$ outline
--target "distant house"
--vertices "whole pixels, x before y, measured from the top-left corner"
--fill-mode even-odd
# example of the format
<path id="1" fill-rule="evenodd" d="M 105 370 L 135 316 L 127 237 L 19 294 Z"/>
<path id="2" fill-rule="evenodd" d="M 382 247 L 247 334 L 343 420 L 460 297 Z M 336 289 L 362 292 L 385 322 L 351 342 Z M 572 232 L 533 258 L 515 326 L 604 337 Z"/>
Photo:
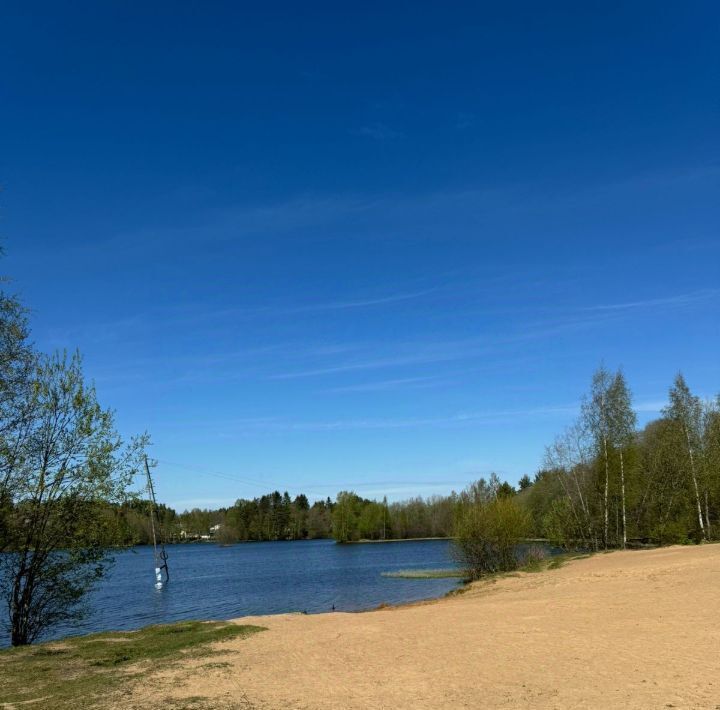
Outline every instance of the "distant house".
<path id="1" fill-rule="evenodd" d="M 222 526 L 218 524 L 210 527 L 207 533 L 202 533 L 181 529 L 179 535 L 180 539 L 189 541 L 192 540 L 210 540 L 215 536 Z"/>
<path id="2" fill-rule="evenodd" d="M 193 540 L 202 539 L 202 535 L 200 533 L 184 530 L 186 529 L 181 529 L 179 535 L 180 539 L 185 540 Z"/>

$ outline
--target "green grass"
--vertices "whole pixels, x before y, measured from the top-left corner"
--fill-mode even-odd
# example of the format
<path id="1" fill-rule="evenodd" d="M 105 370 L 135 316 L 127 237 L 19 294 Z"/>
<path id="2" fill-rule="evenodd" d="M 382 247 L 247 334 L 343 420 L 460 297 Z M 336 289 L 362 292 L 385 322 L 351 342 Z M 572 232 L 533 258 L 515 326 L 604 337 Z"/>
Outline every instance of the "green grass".
<path id="1" fill-rule="evenodd" d="M 568 562 L 591 557 L 589 553 L 568 552 L 558 555 L 532 559 L 513 571 L 505 571 L 486 574 L 476 580 L 470 580 L 469 574 L 461 570 L 454 570 L 452 575 L 448 574 L 447 576 L 455 576 L 464 578 L 467 581 L 494 583 L 500 579 L 511 577 L 519 577 L 521 572 L 530 573 L 543 572 L 547 570 L 555 570 L 561 568 Z M 446 596 L 450 596 L 461 594 L 470 587 L 465 586 L 455 590 L 451 590 Z"/>
<path id="2" fill-rule="evenodd" d="M 571 552 L 541 559 L 534 559 L 529 561 L 524 565 L 520 567 L 520 571 L 529 572 L 541 572 L 547 570 L 553 570 L 561 568 L 568 562 L 574 560 L 588 558 L 591 554 Z"/>
<path id="3" fill-rule="evenodd" d="M 411 569 L 409 570 L 402 570 L 390 572 L 385 572 L 381 573 L 383 577 L 413 579 L 430 579 L 453 578 L 467 578 L 466 571 L 456 569 L 444 570 L 417 570 Z"/>
<path id="4" fill-rule="evenodd" d="M 210 644 L 248 636 L 264 629 L 253 626 L 241 626 L 225 622 L 202 622 L 192 621 L 166 625 L 151 626 L 135 632 L 110 632 L 0 651 L 0 710 L 27 707 L 36 710 L 46 708 L 55 710 L 117 707 L 118 694 L 146 676 L 148 671 L 170 666 L 183 659 L 218 655 L 223 651 L 212 648 Z M 158 706 L 162 705 L 161 698 L 157 698 Z"/>

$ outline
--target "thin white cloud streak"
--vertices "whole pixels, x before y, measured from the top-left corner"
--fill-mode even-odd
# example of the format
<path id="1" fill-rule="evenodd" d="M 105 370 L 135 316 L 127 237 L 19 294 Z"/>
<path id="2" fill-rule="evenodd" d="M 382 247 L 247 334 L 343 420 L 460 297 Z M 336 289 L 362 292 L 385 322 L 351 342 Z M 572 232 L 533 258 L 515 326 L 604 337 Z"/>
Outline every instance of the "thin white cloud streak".
<path id="1" fill-rule="evenodd" d="M 571 418 L 580 414 L 580 404 L 560 404 L 516 409 L 504 409 L 474 412 L 461 412 L 444 416 L 418 417 L 394 417 L 371 419 L 348 419 L 305 421 L 290 420 L 279 417 L 248 417 L 230 421 L 224 420 L 219 422 L 207 421 L 201 423 L 216 431 L 224 438 L 232 438 L 236 435 L 254 433 L 265 434 L 301 432 L 322 432 L 364 430 L 384 430 L 438 427 L 443 428 L 469 426 L 500 422 L 517 419 Z M 643 414 L 660 414 L 667 403 L 662 400 L 645 400 L 632 405 L 635 412 Z M 187 426 L 196 429 L 200 426 L 200 422 L 166 422 L 165 426 L 183 428 Z"/>
<path id="2" fill-rule="evenodd" d="M 270 374 L 267 379 L 281 380 L 323 376 L 362 371 L 455 361 L 497 354 L 515 345 L 616 322 L 630 316 L 634 309 L 688 307 L 717 297 L 720 293 L 719 289 L 707 289 L 700 291 L 664 298 L 651 299 L 622 304 L 600 305 L 578 309 L 563 317 L 547 321 L 535 321 L 524 324 L 514 324 L 514 332 L 507 335 L 491 335 L 452 341 L 406 343 L 403 352 L 294 371 Z"/>
<path id="3" fill-rule="evenodd" d="M 439 191 L 413 195 L 373 194 L 298 195 L 279 202 L 260 205 L 236 205 L 206 210 L 192 226 L 182 225 L 132 231 L 70 245 L 64 244 L 53 251 L 46 249 L 43 254 L 48 261 L 63 258 L 73 261 L 90 257 L 117 260 L 119 254 L 129 260 L 165 252 L 168 244 L 186 245 L 245 241 L 260 235 L 293 236 L 305 229 L 345 226 L 361 222 L 359 230 L 343 229 L 343 238 L 386 239 L 390 233 L 398 241 L 428 237 L 434 238 L 451 223 L 455 227 L 462 225 L 463 231 L 529 211 L 551 214 L 611 204 L 613 196 L 666 190 L 700 181 L 715 181 L 720 175 L 720 168 L 702 166 L 694 170 L 637 175 L 598 186 L 549 190 L 530 184 L 516 184 L 501 188 L 471 188 L 453 191 Z M 16 256 L 37 261 L 36 252 L 17 250 Z M 399 224 L 408 226 L 408 215 L 415 215 L 414 223 L 402 232 L 394 228 Z"/>
<path id="4" fill-rule="evenodd" d="M 346 393 L 355 393 L 385 391 L 406 388 L 413 388 L 435 386 L 448 381 L 448 377 L 444 375 L 436 376 L 424 376 L 393 379 L 327 388 L 324 392 L 341 394 Z"/>
<path id="5" fill-rule="evenodd" d="M 348 363 L 339 365 L 269 375 L 267 379 L 276 380 L 285 380 L 337 374 L 366 370 L 381 369 L 454 360 L 470 356 L 467 353 L 463 354 L 457 353 L 435 354 L 399 355 Z"/>
<path id="6" fill-rule="evenodd" d="M 231 435 L 233 431 L 281 432 L 306 431 L 371 430 L 398 429 L 435 426 L 441 427 L 470 425 L 510 419 L 518 417 L 526 418 L 573 414 L 578 412 L 578 405 L 558 405 L 524 409 L 460 413 L 439 417 L 424 417 L 361 419 L 348 419 L 308 421 L 297 421 L 278 419 L 259 422 L 250 426 L 244 426 L 247 422 L 231 422 L 229 429 L 226 421 L 226 435 Z"/>
<path id="7" fill-rule="evenodd" d="M 466 284 L 457 288 L 447 285 L 371 298 L 362 298 L 311 303 L 295 306 L 267 305 L 220 309 L 211 308 L 198 312 L 189 312 L 173 316 L 171 311 L 146 312 L 113 320 L 48 332 L 49 339 L 64 346 L 69 342 L 100 342 L 126 338 L 129 331 L 137 332 L 143 329 L 156 331 L 159 324 L 164 327 L 181 325 L 185 326 L 230 318 L 265 318 L 370 308 L 420 300 L 442 291 L 446 296 L 466 290 Z M 685 294 L 612 304 L 600 304 L 576 308 L 567 318 L 556 321 L 555 328 L 589 325 L 640 309 L 687 307 L 720 297 L 720 289 L 704 289 Z M 516 314 L 523 313 L 525 309 L 508 307 L 501 309 L 482 308 L 479 315 Z M 268 352 L 283 347 L 276 344 L 260 347 L 248 348 L 245 352 Z M 303 372 L 276 375 L 278 379 L 306 376 Z M 574 313 L 596 314 L 594 318 L 579 319 Z M 306 374 L 324 374 L 324 369 L 316 371 L 311 370 Z M 347 369 L 363 369 L 360 365 L 350 365 Z M 557 331 L 547 331 L 546 335 L 554 335 Z M 336 346 L 339 354 L 344 346 Z M 533 327 L 532 323 L 524 327 Z"/>
<path id="8" fill-rule="evenodd" d="M 328 302 L 277 310 L 276 312 L 287 314 L 306 313 L 322 311 L 354 309 L 390 304 L 404 301 L 415 300 L 423 297 L 436 291 L 436 288 L 413 292 L 396 294 L 384 297 L 372 298 L 347 301 Z"/>
<path id="9" fill-rule="evenodd" d="M 337 311 L 356 310 L 409 302 L 421 299 L 440 290 L 440 286 L 420 290 L 395 293 L 383 296 L 351 299 L 340 299 L 290 306 L 271 304 L 225 308 L 220 309 L 209 307 L 199 311 L 191 306 L 189 311 L 178 314 L 178 306 L 145 312 L 110 320 L 93 323 L 86 323 L 61 330 L 57 329 L 50 330 L 47 337 L 64 347 L 68 342 L 102 342 L 127 338 L 129 332 L 138 332 L 144 330 L 156 331 L 158 327 L 187 326 L 207 323 L 211 321 L 236 318 L 249 319 L 268 318 Z M 278 346 L 267 346 L 266 350 Z"/>
<path id="10" fill-rule="evenodd" d="M 284 380 L 340 374 L 358 371 L 392 368 L 406 366 L 448 362 L 494 355 L 520 344 L 557 335 L 572 330 L 585 328 L 604 320 L 610 320 L 614 317 L 605 313 L 591 318 L 578 319 L 574 317 L 553 322 L 537 322 L 515 327 L 515 332 L 508 335 L 489 335 L 452 341 L 408 342 L 401 347 L 404 351 L 381 356 L 348 361 L 341 363 L 293 371 L 268 374 L 268 380 Z"/>
<path id="11" fill-rule="evenodd" d="M 236 349 L 225 353 L 200 353 L 196 355 L 175 357 L 173 364 L 189 370 L 170 373 L 163 359 L 163 373 L 154 381 L 163 385 L 259 378 L 278 381 L 338 375 L 485 358 L 484 366 L 493 366 L 488 359 L 502 354 L 505 361 L 516 348 L 530 342 L 590 328 L 627 317 L 627 310 L 597 311 L 581 318 L 573 315 L 551 321 L 538 321 L 513 325 L 513 332 L 506 335 L 491 334 L 455 340 L 383 342 L 375 346 L 370 342 L 321 344 L 290 342 Z M 378 386 L 371 384 L 337 386 L 336 391 L 362 391 L 402 385 L 401 380 L 407 380 L 406 385 L 413 384 L 409 381 L 421 374 L 410 377 L 383 378 Z M 267 372 L 267 355 L 272 355 L 277 367 L 282 367 L 281 361 L 294 364 L 300 361 L 319 363 L 315 367 L 277 372 Z M 135 380 L 137 371 L 145 372 L 157 361 L 151 357 L 130 362 L 132 369 L 125 372 L 125 379 Z M 115 367 L 111 374 L 95 373 L 99 380 L 108 383 L 124 375 Z M 340 362 L 327 363 L 327 357 L 344 356 Z"/>
<path id="12" fill-rule="evenodd" d="M 639 309 L 672 307 L 692 305 L 698 302 L 714 299 L 720 294 L 720 289 L 706 289 L 668 297 L 649 299 L 622 303 L 599 305 L 582 308 L 583 311 L 626 311 Z"/>
<path id="13" fill-rule="evenodd" d="M 638 308 L 690 307 L 718 295 L 720 291 L 709 289 L 678 296 L 617 304 L 593 306 L 575 311 L 555 319 L 512 324 L 512 331 L 505 334 L 494 332 L 474 337 L 452 340 L 387 342 L 319 343 L 286 342 L 240 348 L 228 352 L 204 353 L 174 358 L 175 372 L 168 371 L 165 362 L 162 372 L 154 381 L 163 385 L 247 379 L 280 381 L 307 378 L 323 378 L 355 373 L 434 365 L 482 358 L 485 365 L 492 365 L 498 356 L 503 356 L 503 363 L 519 347 L 531 342 L 605 326 L 630 317 Z M 402 372 L 396 377 L 384 377 L 377 383 L 348 384 L 322 390 L 351 393 L 414 386 L 420 387 L 421 372 L 408 377 Z M 111 374 L 97 373 L 98 379 L 107 383 L 120 379 L 135 381 L 141 379 L 137 372 L 144 373 L 158 361 L 150 357 L 126 363 L 124 371 L 114 368 Z M 433 290 L 384 297 L 389 301 L 419 297 Z"/>

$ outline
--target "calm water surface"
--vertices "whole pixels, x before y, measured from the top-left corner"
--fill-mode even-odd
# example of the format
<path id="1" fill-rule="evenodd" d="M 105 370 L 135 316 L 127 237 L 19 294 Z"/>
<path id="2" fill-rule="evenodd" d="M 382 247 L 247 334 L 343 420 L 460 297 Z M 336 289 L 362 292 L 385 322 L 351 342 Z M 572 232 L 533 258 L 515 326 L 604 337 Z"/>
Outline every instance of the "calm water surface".
<path id="1" fill-rule="evenodd" d="M 447 569 L 455 566 L 450 554 L 450 542 L 445 540 L 351 545 L 339 545 L 327 540 L 249 543 L 223 547 L 211 543 L 168 546 L 171 582 L 161 592 L 154 589 L 152 548 L 140 547 L 118 553 L 112 570 L 90 597 L 91 614 L 78 625 L 55 628 L 46 638 L 58 638 L 72 634 L 111 630 L 135 629 L 146 625 L 192 619 L 228 619 L 242 616 L 302 611 L 313 613 L 331 611 L 333 604 L 340 612 L 373 608 L 382 603 L 393 604 L 441 596 L 459 585 L 459 579 L 410 580 L 384 577 L 381 573 L 409 569 Z M 1 638 L 0 643 L 7 644 L 7 638 Z"/>

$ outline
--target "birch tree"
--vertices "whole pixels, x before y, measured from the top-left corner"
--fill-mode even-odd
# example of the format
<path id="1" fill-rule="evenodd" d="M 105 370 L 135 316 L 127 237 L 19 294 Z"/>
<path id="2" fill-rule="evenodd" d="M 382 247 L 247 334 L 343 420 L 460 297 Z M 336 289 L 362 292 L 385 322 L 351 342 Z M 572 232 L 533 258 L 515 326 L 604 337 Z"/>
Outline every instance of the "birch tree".
<path id="1" fill-rule="evenodd" d="M 720 499 L 720 395 L 715 400 L 707 403 L 704 409 L 703 426 L 703 452 L 706 476 L 705 495 L 705 519 L 708 538 L 716 537 L 715 526 L 711 527 L 710 502 L 714 502 L 717 511 L 717 506 Z"/>
<path id="2" fill-rule="evenodd" d="M 627 544 L 626 482 L 625 451 L 631 443 L 635 434 L 636 426 L 636 416 L 631 404 L 631 395 L 622 372 L 618 371 L 613 379 L 608 392 L 609 406 L 609 434 L 613 447 L 619 452 L 620 474 L 621 508 L 622 530 L 622 547 L 625 548 Z"/>
<path id="3" fill-rule="evenodd" d="M 610 397 L 610 391 L 614 380 L 609 372 L 602 364 L 593 376 L 590 394 L 583 404 L 581 418 L 593 438 L 598 456 L 602 463 L 604 474 L 603 499 L 603 543 L 606 550 L 608 548 L 609 536 L 609 493 L 610 471 L 610 454 L 609 450 L 612 419 Z"/>
<path id="4" fill-rule="evenodd" d="M 597 536 L 594 529 L 587 489 L 587 476 L 592 456 L 582 421 L 571 426 L 561 435 L 556 438 L 552 445 L 546 448 L 544 463 L 547 471 L 554 472 L 566 496 L 568 509 L 575 531 L 572 537 L 577 537 L 584 542 L 591 544 L 593 548 L 597 548 Z"/>
<path id="5" fill-rule="evenodd" d="M 698 458 L 702 443 L 702 404 L 699 398 L 691 393 L 682 374 L 678 373 L 669 392 L 669 405 L 664 409 L 664 414 L 679 427 L 682 433 L 686 448 L 689 475 L 694 503 L 696 508 L 699 531 L 702 538 L 707 539 L 706 527 L 703 515 L 699 475 L 700 462 Z"/>

